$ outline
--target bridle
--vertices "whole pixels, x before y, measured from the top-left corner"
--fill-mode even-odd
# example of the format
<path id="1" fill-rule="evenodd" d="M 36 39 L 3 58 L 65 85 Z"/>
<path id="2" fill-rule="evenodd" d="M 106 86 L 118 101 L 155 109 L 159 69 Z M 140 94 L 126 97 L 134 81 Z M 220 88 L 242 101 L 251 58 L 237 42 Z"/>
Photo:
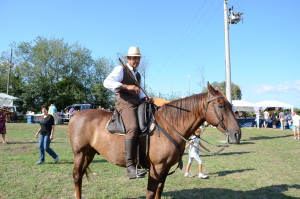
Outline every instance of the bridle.
<path id="1" fill-rule="evenodd" d="M 215 114 L 217 118 L 219 123 L 218 124 L 226 133 L 228 137 L 228 130 L 222 121 L 216 110 L 216 108 L 213 102 L 212 104 L 214 111 Z M 209 103 L 214 101 L 215 100 L 219 98 L 223 98 L 224 97 L 220 95 L 220 96 L 215 97 L 206 101 L 206 106 L 204 110 L 204 116 L 206 119 L 207 108 L 208 110 Z M 208 98 L 210 98 L 210 93 L 208 93 Z"/>
<path id="2" fill-rule="evenodd" d="M 158 132 L 160 131 L 175 145 L 179 152 L 181 151 L 179 146 L 178 143 L 175 143 L 175 140 L 171 138 L 169 134 L 156 122 L 155 123 L 155 124 L 158 128 Z M 215 114 L 218 119 L 219 123 L 218 125 L 220 125 L 226 133 L 227 137 L 229 136 L 228 131 L 228 130 L 225 126 L 221 119 L 217 113 L 216 108 L 213 102 L 212 105 L 214 109 Z M 161 116 L 162 118 L 175 133 L 183 140 L 187 143 L 189 143 L 189 141 L 179 132 L 162 116 Z M 215 97 L 206 101 L 206 106 L 204 110 L 204 117 L 206 117 L 206 113 L 208 108 L 209 103 L 214 101 L 215 100 L 219 98 L 220 98 L 224 97 L 220 95 L 220 96 Z M 228 145 L 216 145 L 214 146 L 223 147 L 228 147 Z M 210 96 L 208 92 L 208 94 L 208 99 Z M 198 148 L 199 151 L 203 151 L 202 150 Z"/>
<path id="3" fill-rule="evenodd" d="M 158 131 L 158 135 L 160 134 L 159 132 L 162 132 L 174 145 L 177 149 L 180 155 L 180 158 L 178 162 L 177 168 L 173 171 L 168 174 L 169 175 L 173 174 L 176 170 L 178 168 L 182 169 L 183 165 L 182 161 L 182 157 L 184 150 L 182 151 L 179 144 L 157 123 L 155 119 L 155 126 L 157 127 Z M 166 123 L 167 123 L 169 127 L 171 127 L 174 132 L 183 140 L 187 143 L 189 143 L 189 140 L 185 139 L 183 135 L 174 128 L 162 115 L 161 116 Z M 228 138 L 229 134 L 228 136 L 228 130 L 223 123 L 221 119 L 217 113 L 214 103 L 212 103 L 212 105 L 214 109 L 215 114 L 219 121 L 219 125 L 223 128 L 227 135 Z M 222 97 L 224 96 L 219 96 L 215 97 L 206 101 L 206 106 L 204 110 L 204 116 L 206 119 L 206 114 L 208 107 L 209 103 L 212 102 L 217 99 Z M 225 149 L 223 148 L 222 149 L 211 155 L 216 155 Z M 216 145 L 214 146 L 220 147 L 228 147 L 228 145 Z M 198 150 L 204 152 L 204 151 L 197 147 L 196 147 Z M 208 92 L 208 94 L 208 99 L 210 96 Z M 205 141 L 205 142 L 209 143 L 206 141 Z"/>

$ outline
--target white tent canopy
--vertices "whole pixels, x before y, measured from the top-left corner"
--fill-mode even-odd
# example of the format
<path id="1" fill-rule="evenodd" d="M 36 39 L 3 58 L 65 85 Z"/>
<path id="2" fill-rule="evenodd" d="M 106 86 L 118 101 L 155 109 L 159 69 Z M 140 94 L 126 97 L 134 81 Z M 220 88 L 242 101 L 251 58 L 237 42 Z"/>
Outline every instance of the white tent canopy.
<path id="1" fill-rule="evenodd" d="M 259 102 L 255 104 L 255 107 L 265 107 L 265 108 L 269 107 L 273 107 L 280 108 L 278 107 L 285 108 L 289 108 L 293 111 L 294 106 L 289 104 L 277 101 L 261 101 L 263 102 Z"/>
<path id="2" fill-rule="evenodd" d="M 0 93 L 0 106 L 12 106 L 14 101 L 19 99 L 19 98 L 12 96 L 2 93 Z"/>
<path id="3" fill-rule="evenodd" d="M 232 100 L 232 103 L 234 111 L 254 111 L 254 109 L 255 105 L 251 103 L 244 100 Z"/>

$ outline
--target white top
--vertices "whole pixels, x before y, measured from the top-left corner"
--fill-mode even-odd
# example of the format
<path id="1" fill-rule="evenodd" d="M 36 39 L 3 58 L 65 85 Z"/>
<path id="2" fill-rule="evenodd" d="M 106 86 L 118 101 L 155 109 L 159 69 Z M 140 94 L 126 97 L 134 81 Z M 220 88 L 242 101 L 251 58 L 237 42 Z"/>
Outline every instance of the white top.
<path id="1" fill-rule="evenodd" d="M 122 66 L 118 66 L 113 69 L 113 70 L 104 81 L 103 84 L 104 87 L 113 91 L 113 92 L 117 92 L 119 87 L 122 86 L 121 80 L 122 82 L 123 78 L 123 74 L 124 74 L 123 70 L 124 70 Z M 137 81 L 137 76 L 136 78 L 137 71 L 135 72 L 133 71 L 133 67 L 131 67 L 127 62 L 127 65 L 131 72 Z M 141 99 L 147 96 L 145 94 L 141 89 L 139 95 L 140 99 Z"/>
<path id="2" fill-rule="evenodd" d="M 267 111 L 265 111 L 264 114 L 264 119 L 267 120 L 268 120 L 269 116 L 269 112 Z"/>
<path id="3" fill-rule="evenodd" d="M 280 112 L 279 115 L 279 117 L 282 121 L 284 118 L 284 112 Z"/>
<path id="4" fill-rule="evenodd" d="M 190 157 L 194 157 L 199 156 L 199 151 L 200 150 L 196 149 L 200 147 L 200 138 L 195 136 L 194 134 L 191 138 L 192 139 L 192 143 L 190 145 L 189 151 L 189 155 Z"/>
<path id="5" fill-rule="evenodd" d="M 299 126 L 300 124 L 300 116 L 298 115 L 294 115 L 293 117 L 292 115 L 293 125 L 294 126 Z"/>

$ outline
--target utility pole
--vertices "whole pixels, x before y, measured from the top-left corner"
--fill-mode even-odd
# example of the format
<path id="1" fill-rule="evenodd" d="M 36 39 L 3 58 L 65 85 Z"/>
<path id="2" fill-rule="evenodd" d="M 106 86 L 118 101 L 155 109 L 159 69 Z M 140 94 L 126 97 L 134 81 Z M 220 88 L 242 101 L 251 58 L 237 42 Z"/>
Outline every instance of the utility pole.
<path id="1" fill-rule="evenodd" d="M 229 102 L 230 103 L 232 102 L 231 97 L 231 76 L 230 59 L 230 53 L 229 36 L 229 26 L 228 11 L 227 0 L 224 0 L 224 15 L 225 35 L 225 57 L 226 75 L 226 95 L 227 99 Z"/>
<path id="2" fill-rule="evenodd" d="M 9 67 L 8 65 L 9 69 L 8 77 L 7 86 L 7 96 L 9 94 L 9 90 L 10 80 L 11 69 L 14 65 L 14 63 L 12 63 L 12 59 L 13 51 L 11 48 L 11 58 L 10 56 Z"/>
<path id="3" fill-rule="evenodd" d="M 229 10 L 230 14 L 228 14 L 228 11 L 227 0 L 224 0 L 224 24 L 225 32 L 224 30 L 225 40 L 225 57 L 226 75 L 226 96 L 227 100 L 231 103 L 232 102 L 231 97 L 231 72 L 230 57 L 230 53 L 229 34 L 229 23 L 232 24 L 236 24 L 242 19 L 241 15 L 244 14 L 240 12 L 236 13 L 233 12 L 233 7 L 230 9 Z"/>

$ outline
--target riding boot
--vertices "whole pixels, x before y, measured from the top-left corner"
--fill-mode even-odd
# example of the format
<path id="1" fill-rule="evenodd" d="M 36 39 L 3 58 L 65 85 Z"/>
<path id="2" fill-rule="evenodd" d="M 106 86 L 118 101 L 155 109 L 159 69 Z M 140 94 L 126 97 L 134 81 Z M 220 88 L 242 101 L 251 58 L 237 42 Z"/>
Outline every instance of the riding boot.
<path id="1" fill-rule="evenodd" d="M 136 156 L 137 144 L 137 140 L 135 139 L 125 139 L 125 147 L 126 159 L 127 175 L 129 179 L 142 178 L 146 175 L 147 172 L 144 170 L 137 170 L 136 163 Z"/>

